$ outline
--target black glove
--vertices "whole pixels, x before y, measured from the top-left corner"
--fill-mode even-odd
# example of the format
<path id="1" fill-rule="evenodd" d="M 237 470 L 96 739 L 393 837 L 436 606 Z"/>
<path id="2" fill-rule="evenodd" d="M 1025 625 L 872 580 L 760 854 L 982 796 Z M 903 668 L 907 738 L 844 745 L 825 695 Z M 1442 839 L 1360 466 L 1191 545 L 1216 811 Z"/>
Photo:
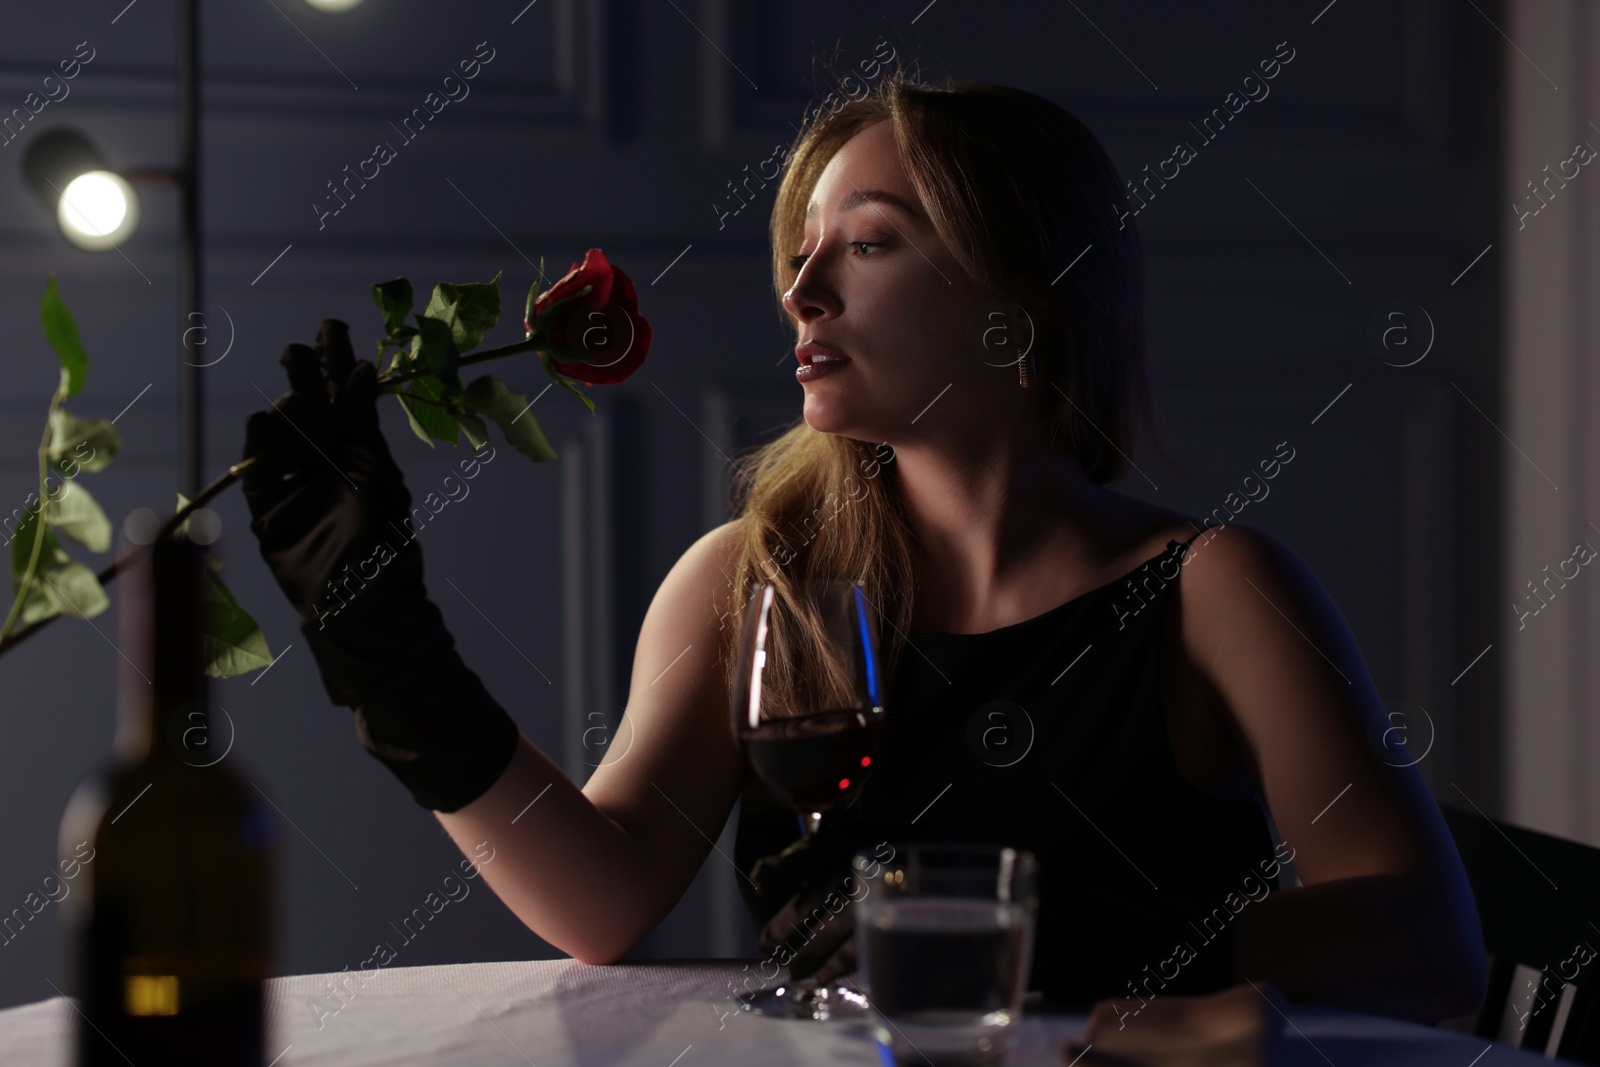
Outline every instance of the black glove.
<path id="1" fill-rule="evenodd" d="M 381 432 L 377 412 L 377 372 L 370 360 L 355 361 L 345 322 L 329 319 L 321 322 L 316 349 L 292 342 L 279 355 L 292 387 L 267 411 L 256 411 L 247 420 L 244 459 L 255 459 L 240 478 L 263 558 L 300 615 L 302 630 L 333 702 L 354 708 L 360 744 L 400 777 L 420 806 L 452 812 L 482 795 L 508 766 L 519 740 L 516 725 L 463 662 L 436 606 L 426 597 L 421 551 L 409 522 L 411 498 Z"/>
<path id="2" fill-rule="evenodd" d="M 760 901 L 781 902 L 759 932 L 757 940 L 763 952 L 775 955 L 783 945 L 788 951 L 773 958 L 787 965 L 791 981 L 813 976 L 820 985 L 829 983 L 857 969 L 854 935 L 854 902 L 864 895 L 865 885 L 851 869 L 848 860 L 860 845 L 845 831 L 830 832 L 826 823 L 816 834 L 803 836 L 775 855 L 759 858 L 749 873 Z"/>

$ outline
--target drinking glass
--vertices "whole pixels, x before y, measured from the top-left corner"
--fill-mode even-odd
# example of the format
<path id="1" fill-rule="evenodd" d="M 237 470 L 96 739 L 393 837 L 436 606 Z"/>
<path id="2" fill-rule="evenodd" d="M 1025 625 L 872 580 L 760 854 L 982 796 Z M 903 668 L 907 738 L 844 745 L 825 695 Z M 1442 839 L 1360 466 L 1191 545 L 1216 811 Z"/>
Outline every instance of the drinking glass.
<path id="1" fill-rule="evenodd" d="M 858 902 L 855 937 L 861 979 L 871 1002 L 873 1034 L 882 1056 L 897 1065 L 932 1065 L 936 1067 L 976 1067 L 1001 1064 L 1013 1046 L 1031 966 L 1037 902 L 1037 861 L 1031 853 L 1001 845 L 899 844 L 888 862 L 862 851 L 851 862 L 865 889 Z"/>
<path id="2" fill-rule="evenodd" d="M 764 582 L 752 592 L 742 621 L 732 704 L 733 729 L 754 772 L 780 801 L 798 813 L 800 833 L 814 835 L 827 811 L 854 799 L 870 769 L 885 722 L 878 640 L 873 611 L 861 584 L 843 579 L 798 579 L 784 588 Z M 740 996 L 744 1008 L 757 1014 L 817 1020 L 843 1016 L 865 1017 L 869 1008 L 859 992 L 839 983 L 825 987 L 809 978 Z"/>

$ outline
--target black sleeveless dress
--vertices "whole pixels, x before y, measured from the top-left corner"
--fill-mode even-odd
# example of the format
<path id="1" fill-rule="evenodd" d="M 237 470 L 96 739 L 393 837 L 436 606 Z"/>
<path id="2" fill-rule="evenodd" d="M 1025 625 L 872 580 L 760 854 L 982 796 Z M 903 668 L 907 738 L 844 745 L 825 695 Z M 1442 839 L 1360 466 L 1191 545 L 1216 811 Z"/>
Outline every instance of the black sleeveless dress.
<path id="1" fill-rule="evenodd" d="M 889 717 L 872 772 L 854 802 L 825 816 L 830 830 L 845 831 L 852 847 L 869 848 L 880 842 L 951 841 L 1003 844 L 1030 850 L 1039 858 L 1039 911 L 1030 985 L 1052 1002 L 1079 1006 L 1112 996 L 1211 992 L 1231 984 L 1233 918 L 1250 902 L 1277 888 L 1278 868 L 1259 790 L 1236 802 L 1210 799 L 1181 778 L 1162 715 L 1159 652 L 1163 618 L 1189 542 L 1173 541 L 1164 552 L 1127 575 L 1023 622 L 978 634 L 911 634 L 885 691 Z M 799 837 L 798 817 L 769 794 L 746 764 L 734 857 L 742 872 Z M 740 878 L 740 888 L 758 933 L 776 909 Z"/>

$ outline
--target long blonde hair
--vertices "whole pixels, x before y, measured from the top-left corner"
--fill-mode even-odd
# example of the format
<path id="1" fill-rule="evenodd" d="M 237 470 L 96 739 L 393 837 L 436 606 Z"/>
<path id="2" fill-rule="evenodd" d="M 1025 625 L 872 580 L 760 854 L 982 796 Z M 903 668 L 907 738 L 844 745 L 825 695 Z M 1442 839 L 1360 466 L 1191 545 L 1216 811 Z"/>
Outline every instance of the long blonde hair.
<path id="1" fill-rule="evenodd" d="M 815 118 L 795 139 L 769 222 L 774 283 L 779 304 L 798 274 L 788 261 L 803 241 L 806 204 L 824 168 L 839 148 L 868 124 L 890 120 L 900 158 L 935 230 L 959 263 L 974 279 L 1025 308 L 1040 328 L 1035 343 L 1038 397 L 1050 447 L 1074 456 L 1092 481 L 1104 485 L 1122 473 L 1142 422 L 1163 456 L 1171 452 L 1154 406 L 1145 332 L 1143 249 L 1114 165 L 1094 135 L 1069 112 L 1045 98 L 1010 87 L 966 81 L 929 86 L 894 72 L 870 94 Z M 741 632 L 749 596 L 762 581 L 778 586 L 763 681 L 773 692 L 762 701 L 792 707 L 802 678 L 816 678 L 820 622 L 796 608 L 795 583 L 808 576 L 860 581 L 876 610 L 883 678 L 892 678 L 913 613 L 917 543 L 904 511 L 893 449 L 811 429 L 802 417 L 775 438 L 737 457 L 748 477 L 734 485 L 733 501 L 743 537 L 730 574 L 736 635 Z M 735 656 L 726 655 L 727 682 L 734 685 Z"/>

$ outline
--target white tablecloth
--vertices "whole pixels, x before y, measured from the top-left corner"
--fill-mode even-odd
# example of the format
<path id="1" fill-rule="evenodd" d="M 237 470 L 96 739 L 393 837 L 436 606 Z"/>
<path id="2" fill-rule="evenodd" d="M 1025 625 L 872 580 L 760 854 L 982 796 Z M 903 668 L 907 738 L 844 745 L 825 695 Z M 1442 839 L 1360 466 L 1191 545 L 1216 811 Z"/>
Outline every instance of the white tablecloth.
<path id="1" fill-rule="evenodd" d="M 702 1067 L 713 1064 L 758 1064 L 778 1067 L 840 1064 L 882 1067 L 869 1039 L 858 1025 L 772 1020 L 735 1012 L 729 985 L 756 971 L 729 960 L 651 961 L 595 966 L 565 960 L 387 968 L 367 972 L 362 985 L 349 972 L 276 978 L 269 985 L 269 1046 L 264 1059 L 275 1067 L 367 1065 L 449 1067 Z M 1534 1053 L 1405 1022 L 1320 1008 L 1291 1008 L 1283 1067 L 1379 1067 L 1390 1064 L 1489 1067 L 1548 1063 Z M 73 1005 L 56 997 L 0 1012 L 0 1065 L 65 1065 Z M 1082 1034 L 1085 1017 L 1035 1012 L 1025 1015 L 1013 1064 L 1064 1066 L 1063 1043 Z M 333 995 L 334 981 L 346 982 L 342 1000 Z"/>

